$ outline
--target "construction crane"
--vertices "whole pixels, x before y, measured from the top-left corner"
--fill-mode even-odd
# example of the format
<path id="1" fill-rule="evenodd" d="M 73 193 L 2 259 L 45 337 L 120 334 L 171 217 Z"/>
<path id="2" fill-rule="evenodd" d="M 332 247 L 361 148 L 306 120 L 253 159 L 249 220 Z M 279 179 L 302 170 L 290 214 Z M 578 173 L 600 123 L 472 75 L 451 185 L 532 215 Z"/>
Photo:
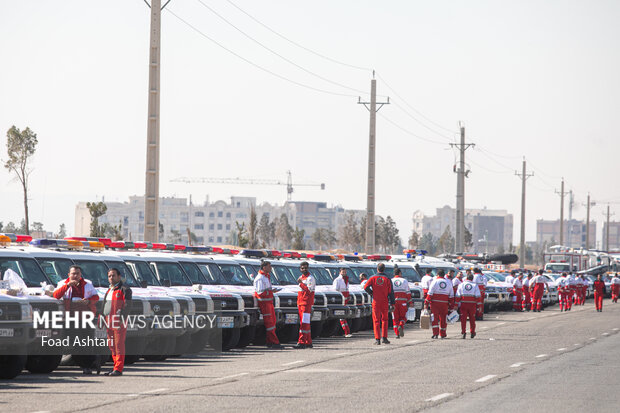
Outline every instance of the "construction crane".
<path id="1" fill-rule="evenodd" d="M 262 179 L 244 178 L 223 178 L 201 177 L 182 177 L 173 179 L 169 182 L 198 183 L 232 184 L 257 185 L 286 185 L 287 189 L 287 200 L 289 203 L 292 199 L 292 194 L 294 190 L 294 186 L 307 186 L 320 187 L 321 191 L 325 189 L 325 183 L 318 184 L 314 183 L 297 183 L 293 184 L 291 170 L 287 171 L 287 172 L 287 181 Z"/>

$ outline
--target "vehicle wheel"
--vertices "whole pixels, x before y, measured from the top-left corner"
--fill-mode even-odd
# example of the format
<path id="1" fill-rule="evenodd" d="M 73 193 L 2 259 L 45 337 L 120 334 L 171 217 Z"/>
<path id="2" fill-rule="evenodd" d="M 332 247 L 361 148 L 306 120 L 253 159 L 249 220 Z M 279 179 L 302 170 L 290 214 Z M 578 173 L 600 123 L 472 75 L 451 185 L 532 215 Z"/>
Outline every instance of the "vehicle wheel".
<path id="1" fill-rule="evenodd" d="M 323 328 L 323 330 L 320 335 L 322 336 L 320 337 L 327 337 L 334 336 L 341 327 L 338 319 L 333 319 L 327 321 Z"/>
<path id="2" fill-rule="evenodd" d="M 62 359 L 62 355 L 35 355 L 31 356 L 28 356 L 26 363 L 25 368 L 32 373 L 37 374 L 45 374 L 50 373 L 56 369 L 59 365 Z"/>
<path id="3" fill-rule="evenodd" d="M 127 365 L 131 365 L 138 361 L 139 360 L 139 356 L 135 355 L 126 355 L 125 357 L 124 364 Z"/>
<path id="4" fill-rule="evenodd" d="M 198 353 L 204 349 L 208 342 L 209 336 L 210 335 L 209 330 L 203 329 L 198 332 L 191 335 L 191 343 L 187 351 L 190 354 L 194 354 Z"/>
<path id="5" fill-rule="evenodd" d="M 373 323 L 372 316 L 369 316 L 365 317 L 365 325 L 364 330 L 372 330 L 373 328 Z"/>
<path id="6" fill-rule="evenodd" d="M 0 379 L 12 379 L 19 375 L 24 368 L 27 360 L 27 355 L 0 355 Z"/>
<path id="7" fill-rule="evenodd" d="M 311 323 L 311 338 L 315 338 L 320 336 L 324 327 L 325 321 L 314 321 L 312 322 Z"/>
<path id="8" fill-rule="evenodd" d="M 264 346 L 266 343 L 266 331 L 264 326 L 257 326 L 255 332 L 252 342 L 253 345 L 260 346 Z"/>
<path id="9" fill-rule="evenodd" d="M 362 327 L 365 323 L 363 318 L 355 318 L 350 320 L 349 324 L 351 332 L 355 333 L 360 331 Z"/>
<path id="10" fill-rule="evenodd" d="M 243 327 L 240 332 L 240 337 L 238 342 L 236 346 L 238 348 L 244 348 L 248 346 L 253 340 L 256 332 L 256 326 L 254 326 L 250 325 L 250 326 Z"/>
<path id="11" fill-rule="evenodd" d="M 231 329 L 221 329 L 221 334 L 214 334 L 210 335 L 209 340 L 209 346 L 218 351 L 227 351 L 235 347 L 239 341 L 240 335 L 240 328 L 233 328 Z"/>
<path id="12" fill-rule="evenodd" d="M 188 351 L 191 344 L 191 333 L 187 332 L 188 333 L 185 333 L 180 336 L 176 337 L 175 342 L 174 351 L 173 349 L 173 354 L 178 355 L 186 354 Z"/>

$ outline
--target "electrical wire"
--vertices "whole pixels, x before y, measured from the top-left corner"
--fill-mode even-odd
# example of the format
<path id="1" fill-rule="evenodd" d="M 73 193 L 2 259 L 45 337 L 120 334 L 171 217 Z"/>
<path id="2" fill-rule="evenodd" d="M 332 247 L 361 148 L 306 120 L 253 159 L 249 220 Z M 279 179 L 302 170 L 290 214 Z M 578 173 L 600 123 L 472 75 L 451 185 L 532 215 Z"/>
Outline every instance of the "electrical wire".
<path id="1" fill-rule="evenodd" d="M 378 115 L 397 128 L 406 133 L 419 139 L 423 140 L 427 142 L 436 144 L 444 146 L 446 145 L 446 143 L 431 139 L 420 136 L 401 126 L 395 122 L 390 119 L 382 113 L 378 113 Z"/>
<path id="2" fill-rule="evenodd" d="M 507 171 L 503 171 L 493 170 L 486 167 L 470 159 L 468 159 L 468 162 L 470 162 L 474 165 L 475 165 L 486 171 L 497 174 L 508 174 L 511 172 Z"/>
<path id="3" fill-rule="evenodd" d="M 272 71 L 244 57 L 225 46 L 209 36 L 190 23 L 173 12 L 170 8 L 166 8 L 165 10 L 180 21 L 200 35 L 231 54 L 249 64 L 273 76 L 301 87 L 311 90 L 331 95 L 356 98 L 358 96 L 349 94 L 335 92 L 315 87 L 296 81 Z"/>
<path id="4" fill-rule="evenodd" d="M 454 141 L 454 137 L 449 137 L 441 133 L 440 133 L 429 127 L 412 115 L 400 105 L 396 102 L 393 99 L 390 103 L 397 107 L 399 109 L 404 113 L 415 121 L 419 124 L 427 129 L 432 132 L 444 138 L 449 142 L 453 142 Z"/>
<path id="5" fill-rule="evenodd" d="M 507 159 L 518 159 L 522 158 L 522 156 L 516 155 L 511 156 L 501 155 L 497 153 L 493 152 L 478 144 L 476 146 L 480 149 L 481 149 L 494 156 L 495 156 Z"/>
<path id="6" fill-rule="evenodd" d="M 244 14 L 257 23 L 266 29 L 282 39 L 304 50 L 321 58 L 340 65 L 360 70 L 370 71 L 373 69 L 342 62 L 324 55 L 302 45 L 292 40 L 281 34 L 257 19 L 241 8 L 233 2 L 231 0 L 227 0 L 227 2 Z"/>
<path id="7" fill-rule="evenodd" d="M 255 43 L 279 58 L 301 70 L 308 74 L 333 85 L 341 87 L 348 90 L 363 94 L 368 92 L 359 89 L 353 88 L 335 81 L 333 81 L 310 70 L 298 64 L 282 55 L 249 35 L 208 5 L 201 0 L 195 0 L 223 21 L 232 27 L 244 36 Z"/>
<path id="8" fill-rule="evenodd" d="M 501 167 L 512 172 L 515 170 L 513 169 L 508 167 L 504 164 L 501 163 L 492 157 L 493 156 L 488 155 L 484 149 L 476 147 L 474 147 L 474 150 L 486 157 Z"/>

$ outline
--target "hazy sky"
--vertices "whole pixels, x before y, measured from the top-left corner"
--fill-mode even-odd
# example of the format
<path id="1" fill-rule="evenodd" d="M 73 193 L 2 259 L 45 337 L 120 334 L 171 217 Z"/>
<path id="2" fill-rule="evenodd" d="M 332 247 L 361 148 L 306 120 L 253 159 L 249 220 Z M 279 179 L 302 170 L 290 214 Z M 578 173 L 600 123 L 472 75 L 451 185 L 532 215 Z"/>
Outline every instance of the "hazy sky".
<path id="1" fill-rule="evenodd" d="M 368 113 L 356 97 L 367 100 L 373 68 L 377 71 L 378 94 L 389 96 L 392 103 L 379 111 L 377 130 L 377 214 L 394 216 L 405 242 L 411 232 L 411 215 L 417 208 L 428 214 L 446 204 L 455 205 L 456 175 L 451 171 L 457 155 L 447 144 L 458 136 L 458 121 L 464 122 L 467 139 L 478 145 L 466 152 L 471 174 L 466 181 L 466 208 L 506 209 L 515 215 L 514 240 L 519 238 L 521 185 L 514 173 L 525 156 L 536 175 L 528 181 L 526 240 L 535 240 L 535 219 L 559 219 L 559 189 L 562 175 L 575 194 L 574 218 L 584 219 L 587 191 L 600 204 L 591 211 L 601 238 L 603 201 L 612 201 L 612 211 L 620 213 L 618 114 L 620 110 L 620 4 L 617 0 L 537 1 L 327 1 L 173 0 L 162 13 L 161 126 L 160 195 L 216 200 L 235 195 L 257 196 L 258 201 L 284 202 L 285 187 L 170 183 L 180 176 L 284 178 L 290 168 L 296 181 L 326 183 L 326 190 L 298 187 L 294 200 L 323 201 L 353 209 L 366 209 Z M 0 4 L 0 127 L 2 134 L 1 160 L 6 160 L 5 133 L 13 125 L 32 128 L 40 138 L 31 176 L 31 221 L 41 221 L 54 232 L 63 221 L 72 232 L 76 202 L 99 200 L 120 201 L 144 193 L 148 68 L 149 9 L 142 0 L 74 1 L 3 0 Z M 4 167 L 0 171 L 0 222 L 19 221 L 23 215 L 21 188 Z M 281 78 L 333 93 L 329 94 L 299 86 Z M 209 7 L 249 36 L 247 37 L 212 12 Z M 291 43 L 286 38 L 330 59 L 323 58 Z M 210 37 L 239 56 L 226 51 L 205 37 Z M 241 57 L 274 73 L 277 77 L 246 62 Z M 247 14 L 283 36 L 277 36 Z"/>

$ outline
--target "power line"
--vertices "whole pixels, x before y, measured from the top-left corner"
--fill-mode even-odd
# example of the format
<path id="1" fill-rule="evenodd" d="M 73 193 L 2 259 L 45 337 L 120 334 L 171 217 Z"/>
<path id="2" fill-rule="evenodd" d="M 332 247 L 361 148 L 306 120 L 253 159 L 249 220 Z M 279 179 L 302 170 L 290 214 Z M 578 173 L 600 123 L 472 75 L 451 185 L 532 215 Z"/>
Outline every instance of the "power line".
<path id="1" fill-rule="evenodd" d="M 470 159 L 469 158 L 469 162 L 478 167 L 489 172 L 497 174 L 505 174 L 510 173 L 512 172 L 506 171 L 499 171 L 490 169 Z"/>
<path id="2" fill-rule="evenodd" d="M 492 157 L 493 156 L 488 155 L 484 149 L 478 148 L 479 149 L 479 153 L 486 157 L 501 167 L 509 171 L 510 171 L 511 174 L 514 170 L 501 163 Z"/>
<path id="3" fill-rule="evenodd" d="M 407 129 L 401 126 L 384 115 L 385 114 L 380 113 L 379 116 L 380 116 L 388 122 L 390 123 L 397 128 L 406 133 L 419 139 L 432 143 L 444 146 L 447 145 L 443 142 L 423 137 L 414 133 Z"/>
<path id="4" fill-rule="evenodd" d="M 272 71 L 244 57 L 223 45 L 200 30 L 187 21 L 176 14 L 170 8 L 166 8 L 165 10 L 200 35 L 231 54 L 249 64 L 273 76 L 301 87 L 319 92 L 336 96 L 351 97 L 356 98 L 356 95 L 334 92 L 312 86 L 296 81 Z"/>
<path id="5" fill-rule="evenodd" d="M 479 146 L 479 149 L 483 150 L 492 155 L 495 156 L 507 159 L 518 159 L 523 157 L 518 155 L 510 156 L 502 155 L 491 151 L 487 149 L 486 148 L 486 147 Z"/>
<path id="6" fill-rule="evenodd" d="M 242 30 L 215 10 L 206 4 L 201 0 L 197 0 L 200 4 L 226 23 L 232 27 L 247 38 L 281 59 L 303 71 L 319 79 L 334 85 L 359 93 L 365 94 L 367 92 L 362 90 L 353 88 L 331 80 L 312 71 L 294 62 L 257 40 Z"/>
<path id="7" fill-rule="evenodd" d="M 412 115 L 400 105 L 392 100 L 391 104 L 393 104 L 404 113 L 415 121 L 419 124 L 427 129 L 432 132 L 446 139 L 450 142 L 454 140 L 454 137 L 449 137 L 441 133 L 440 133 L 429 127 Z"/>
<path id="8" fill-rule="evenodd" d="M 337 60 L 324 55 L 302 45 L 286 37 L 260 21 L 241 8 L 231 1 L 227 0 L 229 4 L 230 4 L 241 12 L 260 25 L 277 36 L 290 43 L 304 50 L 321 58 L 340 65 L 360 70 L 371 71 L 372 69 L 351 64 L 343 62 Z"/>

